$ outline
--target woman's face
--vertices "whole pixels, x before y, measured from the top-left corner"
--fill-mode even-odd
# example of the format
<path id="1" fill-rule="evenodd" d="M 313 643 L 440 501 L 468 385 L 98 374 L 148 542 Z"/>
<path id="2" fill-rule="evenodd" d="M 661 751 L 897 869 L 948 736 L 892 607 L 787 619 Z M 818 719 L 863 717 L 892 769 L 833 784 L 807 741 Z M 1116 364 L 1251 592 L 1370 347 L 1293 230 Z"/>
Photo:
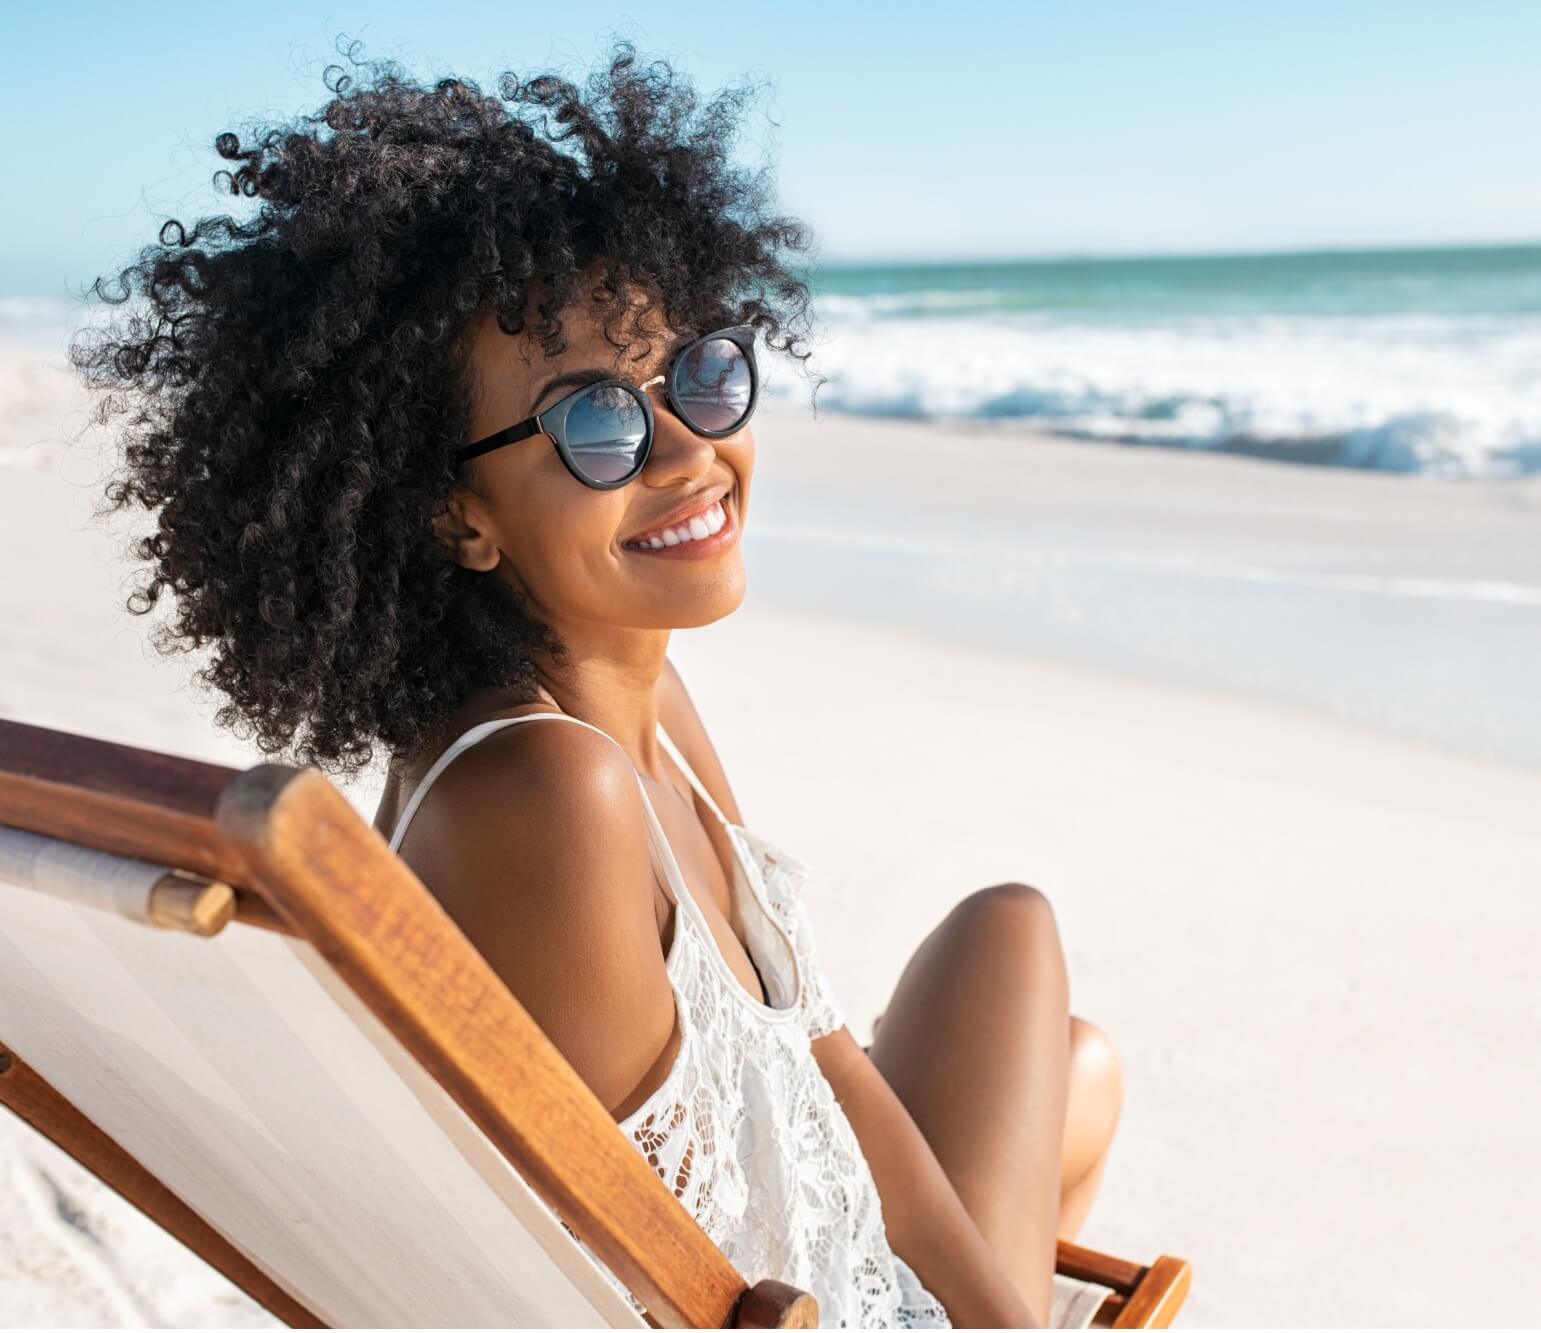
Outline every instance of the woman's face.
<path id="1" fill-rule="evenodd" d="M 496 570 L 522 593 L 532 610 L 565 640 L 591 641 L 611 630 L 684 628 L 710 623 L 737 609 L 746 588 L 739 540 L 754 463 L 754 440 L 747 425 L 728 438 L 699 437 L 668 407 L 660 383 L 648 388 L 656 422 L 653 444 L 645 469 L 626 486 L 602 491 L 585 485 L 569 472 L 548 436 L 536 435 L 483 454 L 465 464 L 475 490 L 457 488 L 439 531 L 459 537 L 459 563 L 476 570 Z M 504 335 L 490 311 L 477 322 L 468 353 L 474 391 L 468 443 L 494 433 L 551 406 L 578 386 L 574 381 L 550 385 L 558 377 L 583 374 L 627 379 L 639 385 L 665 372 L 671 352 L 705 330 L 637 329 L 635 317 L 620 336 L 631 335 L 630 346 L 618 350 L 604 336 L 598 315 L 579 305 L 561 314 L 568 349 L 548 358 L 530 335 Z M 668 525 L 679 533 L 718 496 L 725 522 L 716 534 L 655 549 L 634 540 Z"/>

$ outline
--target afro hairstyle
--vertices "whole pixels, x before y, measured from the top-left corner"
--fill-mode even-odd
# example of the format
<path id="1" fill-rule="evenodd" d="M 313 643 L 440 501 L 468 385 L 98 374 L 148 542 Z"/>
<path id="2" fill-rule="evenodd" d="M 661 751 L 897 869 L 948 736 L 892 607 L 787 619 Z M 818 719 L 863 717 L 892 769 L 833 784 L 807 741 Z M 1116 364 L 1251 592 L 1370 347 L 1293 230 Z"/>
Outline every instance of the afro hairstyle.
<path id="1" fill-rule="evenodd" d="M 359 60 L 354 42 L 322 74 L 329 97 L 316 113 L 215 138 L 217 189 L 258 202 L 244 215 L 167 221 L 132 262 L 84 292 L 118 309 L 74 337 L 70 361 L 96 395 L 92 423 L 117 426 L 120 445 L 101 517 L 136 506 L 155 514 L 154 529 L 130 545 L 140 565 L 127 607 L 144 615 L 169 591 L 173 603 L 150 639 L 161 653 L 209 651 L 196 681 L 224 695 L 214 721 L 268 753 L 351 777 L 373 761 L 377 744 L 398 755 L 429 745 L 471 689 L 488 685 L 533 699 L 537 653 L 561 660 L 565 646 L 497 573 L 463 569 L 431 527 L 458 483 L 452 453 L 466 440 L 472 402 L 465 342 L 476 317 L 493 309 L 502 332 L 536 338 L 548 356 L 563 351 L 562 311 L 597 298 L 610 342 L 637 292 L 675 329 L 753 324 L 768 348 L 807 363 L 811 292 L 799 259 L 815 247 L 808 227 L 776 212 L 769 168 L 742 168 L 731 157 L 753 86 L 740 83 L 703 100 L 666 60 L 641 61 L 624 40 L 579 84 L 557 74 L 498 75 L 494 94 L 463 78 L 414 81 L 395 60 Z"/>

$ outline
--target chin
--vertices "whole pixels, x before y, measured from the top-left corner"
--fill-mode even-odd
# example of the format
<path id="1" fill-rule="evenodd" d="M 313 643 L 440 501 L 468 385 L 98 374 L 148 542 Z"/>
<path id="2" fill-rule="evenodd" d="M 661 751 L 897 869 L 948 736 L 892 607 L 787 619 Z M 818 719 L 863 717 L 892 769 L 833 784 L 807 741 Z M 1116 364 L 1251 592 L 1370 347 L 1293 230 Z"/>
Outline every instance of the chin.
<path id="1" fill-rule="evenodd" d="M 676 629 L 696 628 L 717 622 L 730 615 L 742 605 L 746 594 L 746 583 L 741 568 L 731 575 L 725 574 L 721 580 L 714 580 L 706 591 L 680 602 L 668 617 L 666 627 Z"/>

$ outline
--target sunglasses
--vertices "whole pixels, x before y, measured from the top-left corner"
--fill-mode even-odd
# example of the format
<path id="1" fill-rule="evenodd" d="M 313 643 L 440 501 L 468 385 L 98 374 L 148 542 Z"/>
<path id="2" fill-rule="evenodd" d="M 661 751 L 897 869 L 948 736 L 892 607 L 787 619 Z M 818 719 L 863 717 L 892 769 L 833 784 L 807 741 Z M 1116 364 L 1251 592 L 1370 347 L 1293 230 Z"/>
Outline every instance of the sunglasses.
<path id="1" fill-rule="evenodd" d="M 573 391 L 542 412 L 459 449 L 453 458 L 456 465 L 502 446 L 540 434 L 548 435 L 566 467 L 581 483 L 599 490 L 625 486 L 644 470 L 655 435 L 653 407 L 646 388 L 661 381 L 671 410 L 698 435 L 715 439 L 733 434 L 749 420 L 757 402 L 759 383 L 754 353 L 754 327 L 744 324 L 707 333 L 686 344 L 672 356 L 666 371 L 640 386 L 621 378 L 602 379 Z"/>

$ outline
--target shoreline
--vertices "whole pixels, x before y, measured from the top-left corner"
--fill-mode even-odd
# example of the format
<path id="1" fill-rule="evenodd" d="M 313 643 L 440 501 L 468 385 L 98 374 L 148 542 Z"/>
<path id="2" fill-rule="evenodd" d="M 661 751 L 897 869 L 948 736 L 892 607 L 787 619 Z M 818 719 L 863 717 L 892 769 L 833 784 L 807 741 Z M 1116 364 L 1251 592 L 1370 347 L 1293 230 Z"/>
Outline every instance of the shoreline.
<path id="1" fill-rule="evenodd" d="M 744 542 L 752 595 L 775 607 L 921 629 L 933 638 L 1314 711 L 1464 754 L 1541 771 L 1541 709 L 1530 682 L 1541 651 L 1541 480 L 1456 482 L 1217 455 L 983 432 L 767 408 L 756 420 L 757 461 Z"/>

